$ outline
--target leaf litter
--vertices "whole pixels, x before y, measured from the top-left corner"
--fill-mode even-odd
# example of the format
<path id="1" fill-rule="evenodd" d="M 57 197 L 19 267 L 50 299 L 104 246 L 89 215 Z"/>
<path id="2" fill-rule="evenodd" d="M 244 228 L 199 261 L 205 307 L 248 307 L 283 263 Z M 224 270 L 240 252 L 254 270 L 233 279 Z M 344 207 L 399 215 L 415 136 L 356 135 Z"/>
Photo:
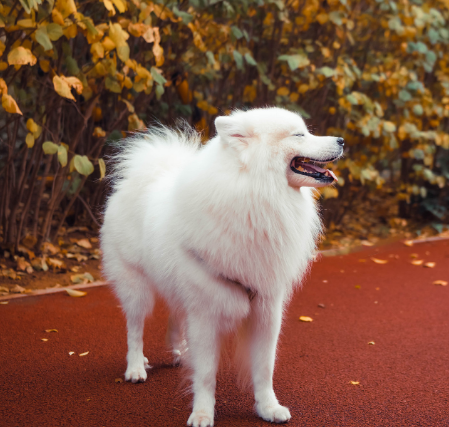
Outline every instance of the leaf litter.
<path id="1" fill-rule="evenodd" d="M 72 297 L 82 297 L 88 294 L 87 293 L 87 292 L 80 291 L 72 289 L 66 289 L 66 292 Z"/>

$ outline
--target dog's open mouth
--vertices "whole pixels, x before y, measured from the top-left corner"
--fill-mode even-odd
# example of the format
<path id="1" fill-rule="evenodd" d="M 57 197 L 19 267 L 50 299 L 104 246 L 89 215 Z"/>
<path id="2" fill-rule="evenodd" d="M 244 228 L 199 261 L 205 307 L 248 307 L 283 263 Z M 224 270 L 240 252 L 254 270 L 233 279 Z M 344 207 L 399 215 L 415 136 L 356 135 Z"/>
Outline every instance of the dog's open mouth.
<path id="1" fill-rule="evenodd" d="M 336 159 L 331 159 L 324 161 L 320 161 L 308 158 L 302 157 L 294 157 L 291 163 L 291 170 L 296 173 L 310 177 L 321 182 L 329 182 L 338 181 L 338 179 L 334 173 L 330 170 L 321 168 L 311 162 L 322 163 L 327 163 L 332 161 Z"/>

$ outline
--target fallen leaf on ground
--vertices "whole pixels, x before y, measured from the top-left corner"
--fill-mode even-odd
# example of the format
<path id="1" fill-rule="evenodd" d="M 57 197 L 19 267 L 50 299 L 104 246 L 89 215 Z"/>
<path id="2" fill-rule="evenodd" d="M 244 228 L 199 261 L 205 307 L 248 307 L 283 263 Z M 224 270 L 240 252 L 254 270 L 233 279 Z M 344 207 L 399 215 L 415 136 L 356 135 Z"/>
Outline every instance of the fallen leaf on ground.
<path id="1" fill-rule="evenodd" d="M 17 285 L 11 289 L 10 292 L 15 293 L 23 293 L 25 292 L 25 288 L 22 287 L 18 285 Z"/>
<path id="2" fill-rule="evenodd" d="M 122 383 L 123 381 L 123 379 L 121 378 L 116 378 L 115 381 L 115 383 Z"/>
<path id="3" fill-rule="evenodd" d="M 436 265 L 436 263 L 434 262 L 428 262 L 424 264 L 423 267 L 430 268 L 434 268 Z"/>
<path id="4" fill-rule="evenodd" d="M 74 354 L 75 354 L 75 352 L 71 351 L 68 353 L 69 355 L 70 356 Z"/>
<path id="5" fill-rule="evenodd" d="M 432 283 L 435 285 L 447 286 L 448 284 L 448 282 L 443 280 L 437 280 Z"/>
<path id="6" fill-rule="evenodd" d="M 53 332 L 58 332 L 58 330 L 56 329 L 48 329 L 44 331 L 48 333 Z"/>
<path id="7" fill-rule="evenodd" d="M 45 342 L 49 340 L 45 338 L 40 338 L 42 339 L 40 340 Z"/>
<path id="8" fill-rule="evenodd" d="M 91 249 L 92 247 L 92 245 L 87 238 L 85 238 L 83 239 L 77 240 L 76 243 L 77 245 L 86 249 Z"/>
<path id="9" fill-rule="evenodd" d="M 44 258 L 38 257 L 36 258 L 34 258 L 31 262 L 32 267 L 36 270 L 39 271 L 48 271 L 48 266 Z"/>
<path id="10" fill-rule="evenodd" d="M 321 303 L 317 305 L 319 306 L 317 307 L 324 308 L 325 308 L 325 305 Z"/>
<path id="11" fill-rule="evenodd" d="M 362 242 L 361 240 L 361 244 L 364 246 L 368 246 L 369 247 L 374 246 L 374 243 L 371 242 L 367 240 L 363 240 Z"/>
<path id="12" fill-rule="evenodd" d="M 0 303 L 0 304 L 5 305 L 6 305 L 10 302 L 8 301 L 3 301 L 1 302 Z"/>
<path id="13" fill-rule="evenodd" d="M 375 342 L 373 341 L 369 342 L 368 341 L 368 345 L 375 345 Z"/>
<path id="14" fill-rule="evenodd" d="M 57 254 L 60 250 L 60 249 L 49 242 L 44 242 L 42 245 L 42 252 L 45 253 L 49 253 L 52 255 L 53 255 Z"/>
<path id="15" fill-rule="evenodd" d="M 96 243 L 100 240 L 99 239 L 95 237 L 91 237 L 93 238 L 90 238 L 90 241 L 94 243 Z"/>
<path id="16" fill-rule="evenodd" d="M 409 257 L 414 258 L 418 258 L 418 254 L 414 253 L 409 255 L 411 256 Z"/>
<path id="17" fill-rule="evenodd" d="M 50 267 L 53 267 L 53 270 L 57 268 L 60 269 L 65 269 L 66 267 L 65 263 L 61 260 L 54 258 L 49 258 L 48 257 L 47 262 Z"/>
<path id="18" fill-rule="evenodd" d="M 0 287 L 0 292 L 4 292 L 9 293 L 9 289 L 5 287 L 1 286 Z"/>
<path id="19" fill-rule="evenodd" d="M 423 264 L 424 260 L 414 260 L 410 262 L 412 263 L 410 264 L 414 265 L 419 266 Z"/>
<path id="20" fill-rule="evenodd" d="M 407 240 L 403 242 L 404 244 L 405 245 L 411 247 L 414 245 L 413 240 Z"/>
<path id="21" fill-rule="evenodd" d="M 312 318 L 305 316 L 300 316 L 299 319 L 300 321 L 307 322 L 312 322 L 313 320 Z"/>
<path id="22" fill-rule="evenodd" d="M 358 381 L 351 381 L 349 382 L 353 385 L 358 385 L 361 383 Z"/>
<path id="23" fill-rule="evenodd" d="M 81 266 L 75 266 L 71 268 L 70 267 L 70 271 L 76 273 L 81 269 Z"/>
<path id="24" fill-rule="evenodd" d="M 88 350 L 87 352 L 86 352 L 79 354 L 80 357 L 85 356 L 90 353 L 89 352 Z"/>
<path id="25" fill-rule="evenodd" d="M 86 295 L 88 294 L 85 292 L 75 290 L 71 289 L 66 289 L 67 293 L 72 297 L 82 297 Z"/>
<path id="26" fill-rule="evenodd" d="M 388 263 L 388 260 L 384 260 L 372 257 L 371 256 L 371 260 L 376 263 L 379 264 L 384 264 Z"/>
<path id="27" fill-rule="evenodd" d="M 71 279 L 72 283 L 77 284 L 86 284 L 90 282 L 93 282 L 94 280 L 93 276 L 89 273 L 86 272 L 82 274 L 76 274 L 71 276 Z"/>
<path id="28" fill-rule="evenodd" d="M 356 290 L 357 289 L 361 289 L 361 286 L 359 285 L 355 285 Z"/>

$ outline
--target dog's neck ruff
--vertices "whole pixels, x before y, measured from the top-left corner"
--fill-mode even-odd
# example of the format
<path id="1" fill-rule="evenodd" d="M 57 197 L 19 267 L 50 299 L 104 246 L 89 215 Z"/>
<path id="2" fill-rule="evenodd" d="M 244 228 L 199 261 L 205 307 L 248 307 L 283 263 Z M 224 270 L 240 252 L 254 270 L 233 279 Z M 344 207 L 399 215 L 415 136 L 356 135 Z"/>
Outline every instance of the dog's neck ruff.
<path id="1" fill-rule="evenodd" d="M 192 249 L 187 250 L 199 264 L 212 275 L 228 283 L 241 287 L 247 294 L 250 301 L 251 301 L 256 297 L 257 293 L 256 291 L 234 279 L 231 279 L 218 272 L 214 271 L 198 253 Z"/>

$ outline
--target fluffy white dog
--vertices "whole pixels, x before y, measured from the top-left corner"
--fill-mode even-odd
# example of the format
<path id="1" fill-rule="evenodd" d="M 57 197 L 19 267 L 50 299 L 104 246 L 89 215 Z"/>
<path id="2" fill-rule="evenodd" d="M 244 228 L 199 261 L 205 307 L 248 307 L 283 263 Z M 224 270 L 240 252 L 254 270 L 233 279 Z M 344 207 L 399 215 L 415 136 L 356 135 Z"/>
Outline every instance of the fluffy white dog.
<path id="1" fill-rule="evenodd" d="M 193 410 L 186 424 L 196 427 L 213 426 L 216 378 L 222 336 L 243 327 L 246 338 L 241 353 L 251 376 L 258 415 L 269 422 L 285 422 L 291 418 L 288 408 L 280 405 L 274 393 L 272 380 L 277 343 L 284 307 L 295 287 L 299 285 L 313 256 L 321 225 L 311 188 L 332 184 L 337 179 L 331 171 L 318 167 L 315 163 L 329 163 L 343 154 L 343 138 L 312 136 L 299 115 L 279 108 L 265 108 L 234 112 L 229 116 L 216 118 L 217 136 L 202 147 L 197 133 L 159 127 L 124 141 L 125 148 L 118 157 L 118 164 L 114 177 L 114 191 L 108 201 L 101 233 L 104 273 L 120 300 L 127 319 L 128 345 L 126 380 L 138 383 L 147 379 L 148 360 L 143 353 L 143 331 L 145 317 L 152 312 L 156 293 L 165 299 L 171 311 L 168 334 L 175 361 L 187 364 L 192 370 Z"/>

